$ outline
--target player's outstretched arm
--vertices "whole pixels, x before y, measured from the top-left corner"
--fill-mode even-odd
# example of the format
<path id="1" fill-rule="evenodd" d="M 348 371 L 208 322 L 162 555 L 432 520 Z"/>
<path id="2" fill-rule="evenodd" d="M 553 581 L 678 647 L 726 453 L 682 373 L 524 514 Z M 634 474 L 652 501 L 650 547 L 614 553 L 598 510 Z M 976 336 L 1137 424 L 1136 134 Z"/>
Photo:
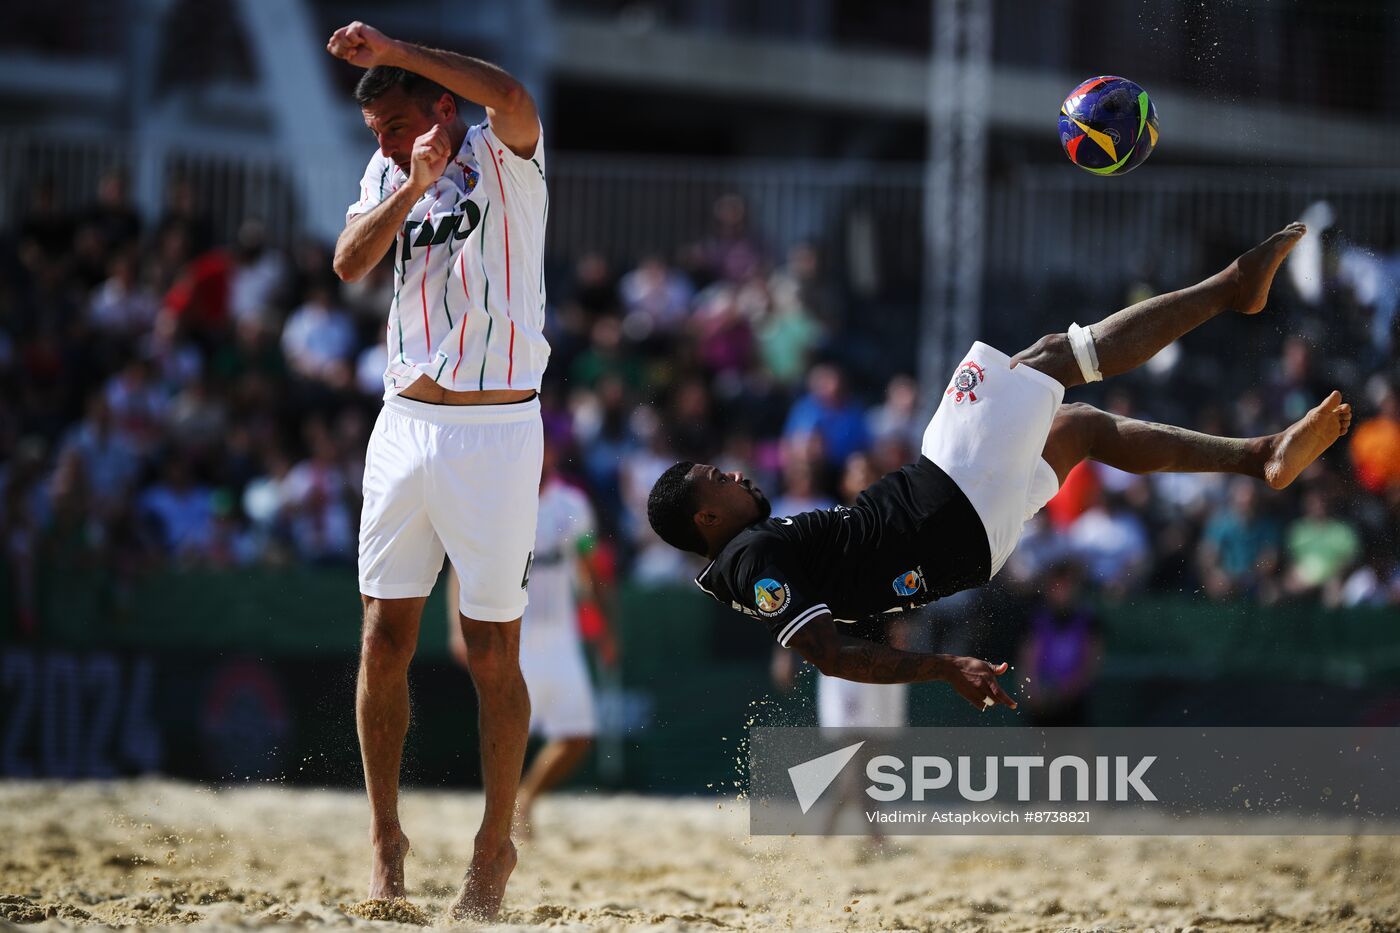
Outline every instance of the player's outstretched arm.
<path id="1" fill-rule="evenodd" d="M 788 644 L 826 675 L 864 683 L 906 683 L 944 680 L 961 696 L 979 710 L 998 703 L 1015 709 L 1017 704 L 997 683 L 996 677 L 1007 670 L 1007 663 L 996 666 L 980 659 L 947 655 L 910 652 L 843 635 L 838 632 L 830 615 L 825 613 L 800 628 Z"/>
<path id="2" fill-rule="evenodd" d="M 539 120 L 535 102 L 520 82 L 498 66 L 471 57 L 391 39 L 373 27 L 357 21 L 335 31 L 326 45 L 330 53 L 358 67 L 369 68 L 378 65 L 395 66 L 421 75 L 447 88 L 454 94 L 485 107 L 494 134 L 521 158 L 533 157 L 539 137 Z"/>

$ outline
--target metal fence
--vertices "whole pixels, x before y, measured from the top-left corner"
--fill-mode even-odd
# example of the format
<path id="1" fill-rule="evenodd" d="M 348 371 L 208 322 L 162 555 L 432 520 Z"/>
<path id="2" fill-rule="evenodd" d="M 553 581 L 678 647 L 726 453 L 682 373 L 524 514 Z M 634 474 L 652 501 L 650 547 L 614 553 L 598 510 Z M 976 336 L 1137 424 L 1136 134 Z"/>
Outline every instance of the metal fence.
<path id="1" fill-rule="evenodd" d="M 1245 245 L 1296 217 L 1309 204 L 1325 198 L 1334 208 L 1339 228 L 1351 242 L 1394 250 L 1400 228 L 1400 172 L 1147 168 L 1123 178 L 1099 179 L 1058 164 L 1023 168 L 989 185 L 986 268 L 991 304 L 1014 292 L 1031 305 L 1044 300 L 1043 287 L 1058 280 L 1117 283 L 1134 274 L 1171 286 L 1200 274 L 1217 249 Z M 623 264 L 654 252 L 673 258 L 713 233 L 715 200 L 730 192 L 745 198 L 751 230 L 776 260 L 801 239 L 817 242 L 852 295 L 916 307 L 923 264 L 923 170 L 921 165 L 775 160 L 749 161 L 572 154 L 561 152 L 550 157 L 549 255 L 560 261 L 596 250 Z M 181 179 L 193 187 L 198 210 L 212 221 L 216 238 L 229 242 L 244 218 L 262 218 L 275 241 L 287 242 L 300 231 L 300 196 L 307 186 L 332 180 L 292 173 L 275 157 L 205 148 L 146 145 L 107 135 L 76 136 L 29 133 L 0 138 L 0 227 L 13 230 L 43 180 L 52 181 L 60 210 L 74 211 L 93 201 L 101 174 L 117 167 L 144 181 L 153 199 L 141 205 L 157 217 L 164 192 Z"/>
<path id="2" fill-rule="evenodd" d="M 874 263 L 894 276 L 917 283 L 917 271 L 921 262 L 922 167 L 908 164 L 864 164 L 766 160 L 754 161 L 571 155 L 556 154 L 551 165 L 549 247 L 557 254 L 572 255 L 595 250 L 620 259 L 655 253 L 673 256 L 714 233 L 714 205 L 723 194 L 739 194 L 747 204 L 749 226 L 755 236 L 777 258 L 798 241 L 812 241 L 860 266 Z"/>
<path id="3" fill-rule="evenodd" d="M 217 242 L 231 242 L 240 224 L 249 217 L 261 219 L 276 242 L 289 242 L 299 231 L 298 183 L 278 159 L 246 153 L 231 153 L 211 147 L 167 146 L 151 142 L 140 143 L 108 135 L 47 135 L 19 133 L 0 138 L 0 225 L 10 229 L 22 218 L 43 185 L 51 185 L 58 210 L 75 214 L 95 201 L 100 180 L 108 171 L 123 171 L 138 197 L 138 204 L 153 217 L 158 216 L 170 191 L 180 184 L 189 184 L 198 213 L 207 218 Z"/>
<path id="4" fill-rule="evenodd" d="M 1308 205 L 1326 199 L 1335 211 L 1337 227 L 1352 242 L 1377 248 L 1394 247 L 1400 224 L 1400 172 L 1324 171 L 1148 168 L 1123 178 L 1099 178 L 1049 165 L 1019 172 L 1013 181 L 993 186 L 990 195 L 988 275 L 1027 281 L 1099 275 L 1111 278 L 1146 273 L 1171 284 L 1200 273 L 1212 245 L 1233 248 L 1253 242 L 1299 216 Z"/>

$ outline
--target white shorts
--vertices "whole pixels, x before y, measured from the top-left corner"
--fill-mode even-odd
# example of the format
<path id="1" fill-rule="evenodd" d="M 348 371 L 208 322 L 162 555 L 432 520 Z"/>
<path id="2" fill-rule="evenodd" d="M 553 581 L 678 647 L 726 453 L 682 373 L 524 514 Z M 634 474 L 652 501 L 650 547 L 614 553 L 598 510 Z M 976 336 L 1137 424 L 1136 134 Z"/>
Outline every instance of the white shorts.
<path id="1" fill-rule="evenodd" d="M 597 726 L 593 689 L 578 637 L 540 637 L 540 633 L 531 634 L 529 630 L 534 620 L 527 617 L 522 624 L 520 666 L 529 692 L 531 707 L 530 732 L 550 740 L 596 736 Z M 563 624 L 575 625 L 571 619 Z M 559 624 L 557 620 L 546 624 Z"/>
<path id="2" fill-rule="evenodd" d="M 992 577 L 1003 567 L 1019 540 L 1024 524 L 1059 491 L 1058 477 L 1041 455 L 1065 390 L 1058 381 L 1027 366 L 1010 367 L 1010 356 L 977 341 L 959 366 L 923 438 L 921 452 L 956 482 L 982 520 L 989 542 Z"/>
<path id="3" fill-rule="evenodd" d="M 818 674 L 817 697 L 819 726 L 827 728 L 864 728 L 901 727 L 906 725 L 907 684 L 872 684 L 855 682 Z"/>
<path id="4" fill-rule="evenodd" d="M 543 442 L 538 398 L 514 404 L 469 406 L 434 405 L 394 396 L 386 400 L 374 427 L 366 455 L 359 548 L 359 583 L 362 594 L 381 599 L 428 596 L 447 556 L 460 580 L 459 612 L 473 620 L 503 622 L 519 619 L 527 603 L 526 585 L 535 537 Z"/>

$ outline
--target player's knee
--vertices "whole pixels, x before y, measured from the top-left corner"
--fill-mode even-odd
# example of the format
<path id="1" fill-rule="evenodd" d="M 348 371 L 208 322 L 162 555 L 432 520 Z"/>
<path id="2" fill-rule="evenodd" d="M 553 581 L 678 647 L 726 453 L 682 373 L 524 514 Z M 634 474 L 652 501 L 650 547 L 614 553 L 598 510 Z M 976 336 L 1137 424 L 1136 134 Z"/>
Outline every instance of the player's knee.
<path id="1" fill-rule="evenodd" d="M 396 627 L 367 614 L 362 630 L 361 649 L 362 666 L 376 670 L 406 669 L 412 659 L 416 646 L 416 638 L 410 638 Z"/>
<path id="2" fill-rule="evenodd" d="M 508 679 L 519 678 L 518 642 L 513 639 L 506 625 L 491 623 L 469 623 L 465 635 L 467 661 L 468 669 L 476 683 L 498 683 Z"/>

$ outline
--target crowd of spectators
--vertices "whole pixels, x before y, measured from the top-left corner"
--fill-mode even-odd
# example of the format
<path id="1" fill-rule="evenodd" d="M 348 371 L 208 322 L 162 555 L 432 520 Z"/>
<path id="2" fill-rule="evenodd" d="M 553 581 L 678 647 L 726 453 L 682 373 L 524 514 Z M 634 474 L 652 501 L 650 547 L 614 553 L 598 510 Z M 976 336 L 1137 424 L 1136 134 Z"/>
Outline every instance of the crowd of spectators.
<path id="1" fill-rule="evenodd" d="M 12 600 L 31 625 L 41 568 L 99 572 L 119 586 L 157 569 L 354 562 L 362 456 L 382 390 L 382 323 L 393 294 L 388 262 L 351 286 L 333 278 L 327 243 L 272 243 L 256 219 L 245 219 L 231 243 L 218 242 L 191 186 L 175 185 L 160 217 L 150 224 L 131 205 L 122 175 L 104 176 L 95 204 L 62 206 L 42 183 L 0 245 L 0 521 Z M 553 257 L 548 324 L 553 353 L 542 395 L 546 428 L 568 454 L 573 476 L 590 492 L 622 571 L 640 584 L 675 583 L 694 573 L 693 559 L 663 546 L 646 525 L 644 501 L 653 479 L 676 458 L 704 460 L 753 475 L 782 513 L 832 505 L 849 483 L 877 476 L 916 456 L 933 393 L 905 374 L 871 370 L 845 351 L 861 316 L 816 248 L 802 243 L 776 256 L 748 224 L 744 201 L 731 195 L 716 203 L 712 229 L 678 255 Z M 1248 479 L 1211 475 L 1132 475 L 1084 464 L 1028 529 L 1006 582 L 1027 587 L 1068 560 L 1110 598 L 1150 589 L 1195 593 L 1211 599 L 1319 599 L 1329 605 L 1400 604 L 1400 405 L 1396 393 L 1398 341 L 1375 341 L 1374 306 L 1393 311 L 1400 280 L 1370 281 L 1370 297 L 1341 285 L 1309 304 L 1276 287 L 1279 329 L 1258 331 L 1269 350 L 1255 362 L 1232 357 L 1222 391 L 1191 398 L 1162 388 L 1179 354 L 1103 390 L 1099 402 L 1116 412 L 1149 418 L 1188 413 L 1188 427 L 1240 437 L 1270 433 L 1298 417 L 1337 386 L 1358 410 L 1352 434 L 1282 495 Z M 1384 352 L 1339 357 L 1335 320 L 1354 320 L 1360 343 Z"/>

